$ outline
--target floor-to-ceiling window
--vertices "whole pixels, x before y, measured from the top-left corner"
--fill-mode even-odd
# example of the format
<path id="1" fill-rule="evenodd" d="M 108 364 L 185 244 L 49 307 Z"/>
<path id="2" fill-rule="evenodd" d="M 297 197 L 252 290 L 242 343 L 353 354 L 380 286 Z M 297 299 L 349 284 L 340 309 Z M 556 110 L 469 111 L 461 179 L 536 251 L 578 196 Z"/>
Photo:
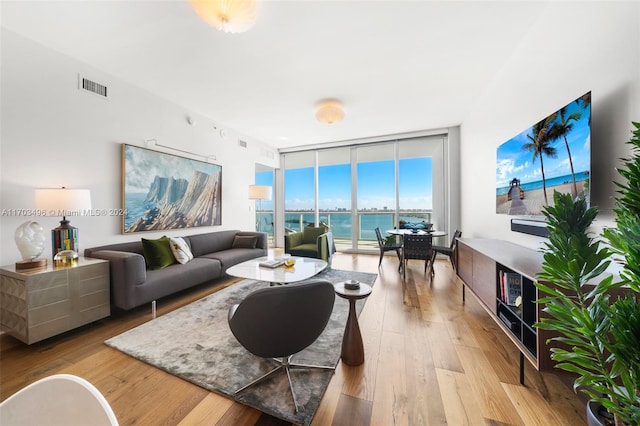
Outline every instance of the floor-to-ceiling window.
<path id="1" fill-rule="evenodd" d="M 353 229 L 352 247 L 360 249 L 367 249 L 377 244 L 375 232 L 375 228 L 379 227 L 383 233 L 394 226 L 396 209 L 396 172 L 394 148 L 396 144 L 388 143 L 355 148 L 356 155 L 355 162 L 357 173 L 357 193 L 355 201 L 357 208 L 357 225 Z"/>
<path id="2" fill-rule="evenodd" d="M 345 240 L 350 240 L 352 227 L 351 190 L 351 149 L 347 148 L 327 149 L 318 152 L 318 204 L 320 221 L 329 225 L 336 239 Z"/>
<path id="3" fill-rule="evenodd" d="M 413 140 L 398 144 L 398 196 L 400 217 L 399 221 L 415 223 L 432 223 L 433 197 L 434 188 L 433 181 L 433 147 L 421 140 Z"/>
<path id="4" fill-rule="evenodd" d="M 272 239 L 274 235 L 274 205 L 273 194 L 270 200 L 256 200 L 256 230 L 268 233 L 270 239 Z M 274 172 L 272 168 L 260 164 L 256 164 L 255 169 L 255 184 L 258 185 L 268 186 L 274 189 Z"/>
<path id="5" fill-rule="evenodd" d="M 284 182 L 285 232 L 297 231 L 301 231 L 304 226 L 315 223 L 316 208 L 315 163 L 315 152 L 311 151 L 287 154 L 284 163 Z"/>
<path id="6" fill-rule="evenodd" d="M 308 224 L 323 222 L 330 225 L 339 250 L 377 250 L 375 227 L 380 228 L 384 232 L 397 226 L 402 222 L 432 222 L 437 229 L 446 229 L 445 178 L 445 163 L 444 136 L 428 136 L 396 141 L 370 143 L 335 147 L 310 151 L 284 153 L 282 157 L 284 166 L 285 227 L 291 230 L 299 230 Z"/>

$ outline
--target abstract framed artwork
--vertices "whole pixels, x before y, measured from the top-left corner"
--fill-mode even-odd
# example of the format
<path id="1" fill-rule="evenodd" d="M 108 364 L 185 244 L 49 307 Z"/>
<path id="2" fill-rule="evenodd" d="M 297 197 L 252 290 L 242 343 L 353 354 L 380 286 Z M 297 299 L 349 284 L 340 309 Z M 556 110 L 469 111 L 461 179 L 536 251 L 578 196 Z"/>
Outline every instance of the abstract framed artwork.
<path id="1" fill-rule="evenodd" d="M 214 164 L 127 144 L 122 144 L 122 197 L 124 213 L 123 218 L 123 233 L 131 233 L 145 231 L 154 231 L 206 226 L 221 226 L 221 183 L 222 167 Z"/>

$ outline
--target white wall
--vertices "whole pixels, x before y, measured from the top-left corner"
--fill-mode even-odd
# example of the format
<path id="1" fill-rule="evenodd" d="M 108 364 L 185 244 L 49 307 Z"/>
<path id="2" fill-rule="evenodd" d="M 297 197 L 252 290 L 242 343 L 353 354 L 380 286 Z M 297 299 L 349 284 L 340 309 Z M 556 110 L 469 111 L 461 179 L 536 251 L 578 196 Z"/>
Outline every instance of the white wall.
<path id="1" fill-rule="evenodd" d="M 472 115 L 461 125 L 461 195 L 463 236 L 501 238 L 537 249 L 544 239 L 510 231 L 510 216 L 495 214 L 495 168 L 497 147 L 541 119 L 588 91 L 592 91 L 592 173 L 591 178 L 592 204 L 601 210 L 594 230 L 613 224 L 612 199 L 615 189 L 612 182 L 620 179 L 614 168 L 620 165 L 618 159 L 631 153 L 625 143 L 630 137 L 631 121 L 640 121 L 640 2 L 551 2 L 501 73 L 496 75 L 494 83 L 475 106 Z"/>
<path id="2" fill-rule="evenodd" d="M 72 217 L 71 224 L 79 228 L 79 249 L 98 245 L 171 235 L 183 235 L 227 229 L 255 229 L 254 202 L 248 199 L 248 185 L 254 183 L 255 162 L 278 168 L 279 157 L 274 149 L 226 127 L 227 135 L 223 140 L 213 121 L 140 89 L 7 30 L 3 29 L 1 35 L 1 100 L 0 207 L 3 213 L 0 219 L 0 265 L 9 265 L 21 258 L 14 242 L 15 228 L 29 220 L 37 220 L 47 232 L 47 250 L 43 256 L 51 259 L 50 230 L 56 227 L 61 218 L 18 215 L 14 210 L 34 208 L 34 188 L 50 187 L 89 188 L 91 192 L 93 209 L 121 209 L 121 143 L 127 143 L 183 156 L 190 155 L 162 148 L 155 148 L 148 140 L 197 154 L 191 158 L 205 161 L 203 156 L 216 155 L 214 163 L 222 166 L 222 226 L 160 232 L 150 232 L 122 235 L 120 217 Z M 78 73 L 108 86 L 109 99 L 105 100 L 95 95 L 78 90 Z M 238 147 L 239 136 L 248 144 L 247 148 Z M 188 125 L 187 116 L 195 118 L 195 125 Z"/>

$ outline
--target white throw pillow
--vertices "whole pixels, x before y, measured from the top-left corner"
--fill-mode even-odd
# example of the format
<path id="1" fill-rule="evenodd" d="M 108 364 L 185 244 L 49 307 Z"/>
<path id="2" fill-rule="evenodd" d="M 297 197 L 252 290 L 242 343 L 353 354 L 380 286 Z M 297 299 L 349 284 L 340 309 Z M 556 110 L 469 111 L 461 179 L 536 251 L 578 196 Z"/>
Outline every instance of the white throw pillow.
<path id="1" fill-rule="evenodd" d="M 191 260 L 194 257 L 188 245 L 184 239 L 180 237 L 170 237 L 170 246 L 173 253 L 176 259 L 179 263 L 184 264 Z"/>

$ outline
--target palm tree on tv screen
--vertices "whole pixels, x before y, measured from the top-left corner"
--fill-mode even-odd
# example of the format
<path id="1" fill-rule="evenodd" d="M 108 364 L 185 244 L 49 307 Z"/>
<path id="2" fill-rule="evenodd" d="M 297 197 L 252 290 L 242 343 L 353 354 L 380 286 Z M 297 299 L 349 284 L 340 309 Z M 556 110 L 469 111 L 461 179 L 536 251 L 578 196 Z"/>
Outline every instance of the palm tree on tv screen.
<path id="1" fill-rule="evenodd" d="M 524 144 L 522 148 L 526 151 L 530 151 L 533 153 L 532 162 L 535 163 L 536 158 L 540 157 L 540 164 L 542 177 L 544 200 L 545 198 L 545 205 L 548 205 L 548 201 L 544 168 L 544 163 L 543 158 L 545 155 L 552 158 L 555 158 L 557 154 L 556 148 L 550 145 L 557 138 L 551 131 L 557 113 L 554 113 L 532 126 L 532 134 L 527 134 L 527 136 L 530 140 L 530 142 Z"/>
<path id="2" fill-rule="evenodd" d="M 567 136 L 573 129 L 574 122 L 579 121 L 582 115 L 580 111 L 575 111 L 567 116 L 566 115 L 566 107 L 564 107 L 559 110 L 559 120 L 555 123 L 550 131 L 549 136 L 550 140 L 554 140 L 562 137 L 564 141 L 569 161 L 572 180 L 572 195 L 575 199 L 577 195 L 577 189 L 573 163 L 572 157 L 568 141 L 567 140 Z"/>
<path id="3" fill-rule="evenodd" d="M 591 104 L 591 92 L 588 92 L 576 100 L 577 104 L 583 109 L 587 109 Z M 588 123 L 591 124 L 591 114 L 589 114 Z"/>

